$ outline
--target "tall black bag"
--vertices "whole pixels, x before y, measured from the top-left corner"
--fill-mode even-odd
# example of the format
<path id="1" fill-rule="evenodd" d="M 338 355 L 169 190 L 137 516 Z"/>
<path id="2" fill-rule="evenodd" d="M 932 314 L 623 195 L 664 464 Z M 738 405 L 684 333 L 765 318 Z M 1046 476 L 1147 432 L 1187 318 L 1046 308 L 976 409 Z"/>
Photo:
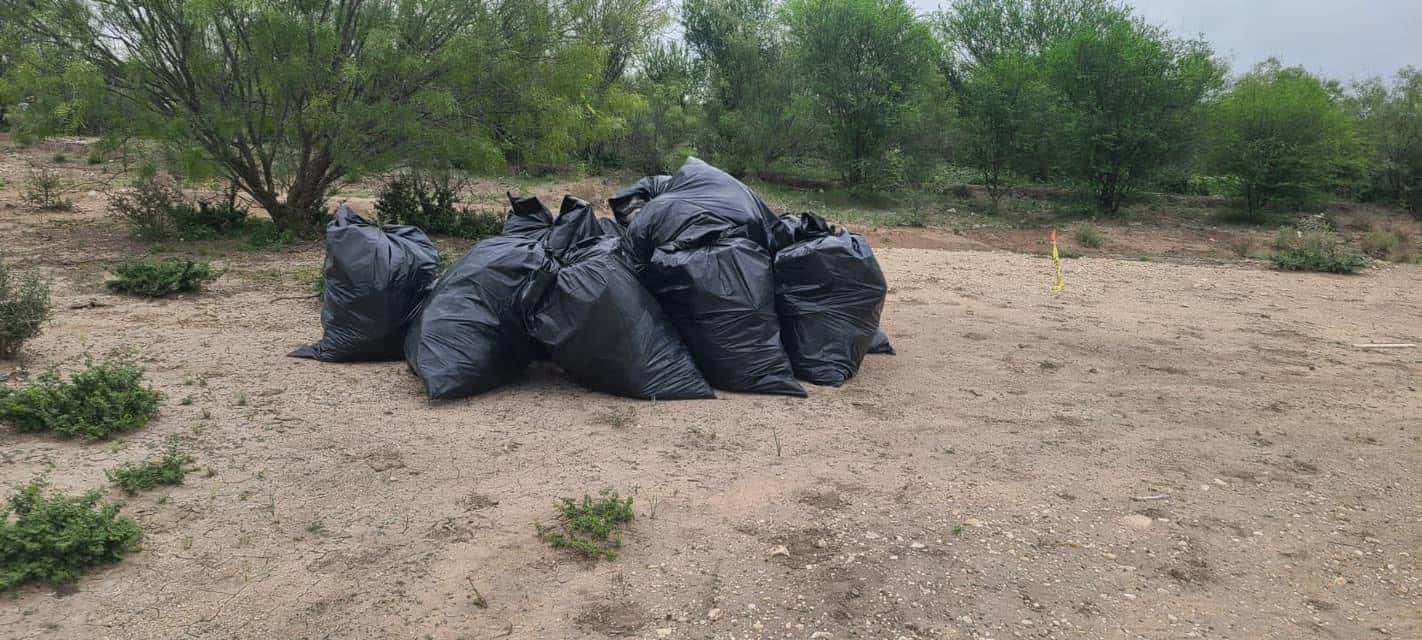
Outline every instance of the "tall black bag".
<path id="1" fill-rule="evenodd" d="M 322 310 L 323 338 L 315 344 L 298 348 L 290 356 L 332 362 L 399 360 L 401 356 L 405 331 L 428 293 L 435 278 L 439 252 L 424 232 L 414 226 L 394 225 L 380 226 L 366 221 L 345 205 L 341 205 L 326 230 L 326 256 L 323 270 L 325 285 Z"/>

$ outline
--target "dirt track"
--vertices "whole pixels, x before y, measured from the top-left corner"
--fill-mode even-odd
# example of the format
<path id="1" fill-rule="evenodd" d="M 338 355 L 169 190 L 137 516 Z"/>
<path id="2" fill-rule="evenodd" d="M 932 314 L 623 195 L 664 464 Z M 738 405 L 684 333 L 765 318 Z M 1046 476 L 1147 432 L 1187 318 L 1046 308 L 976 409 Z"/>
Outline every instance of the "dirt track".
<path id="1" fill-rule="evenodd" d="M 807 400 L 724 394 L 718 400 L 654 405 L 588 393 L 541 366 L 521 384 L 466 401 L 431 404 L 402 364 L 330 365 L 285 358 L 287 350 L 320 336 L 316 302 L 274 299 L 307 292 L 300 276 L 319 265 L 319 247 L 274 254 L 213 251 L 228 272 L 204 294 L 154 303 L 104 293 L 100 272 L 135 246 L 82 209 L 78 214 L 43 214 L 0 208 L 0 239 L 11 260 L 36 264 L 56 279 L 56 319 L 28 349 L 30 369 L 77 366 L 84 353 L 135 352 L 166 399 L 159 420 L 138 432 L 96 445 L 0 430 L 0 483 L 9 489 L 45 471 L 57 488 L 77 491 L 105 484 L 103 470 L 156 452 L 171 435 L 186 442 L 201 469 L 184 486 L 128 499 L 124 511 L 144 527 L 144 550 L 60 593 L 37 585 L 0 598 L 0 638 L 811 638 L 1291 638 L 1422 638 L 1422 350 L 1370 351 L 1352 347 L 1359 342 L 1422 342 L 1422 266 L 1386 266 L 1351 278 L 1105 259 L 1069 260 L 1066 293 L 1052 298 L 1047 260 L 1011 253 L 884 248 L 879 252 L 892 286 L 884 322 L 901 355 L 870 358 L 858 378 L 842 389 L 813 388 Z M 604 487 L 635 494 L 637 516 L 618 561 L 587 565 L 552 550 L 534 538 L 533 522 L 551 518 L 554 499 Z M 471 583 L 488 599 L 487 610 L 472 606 Z"/>

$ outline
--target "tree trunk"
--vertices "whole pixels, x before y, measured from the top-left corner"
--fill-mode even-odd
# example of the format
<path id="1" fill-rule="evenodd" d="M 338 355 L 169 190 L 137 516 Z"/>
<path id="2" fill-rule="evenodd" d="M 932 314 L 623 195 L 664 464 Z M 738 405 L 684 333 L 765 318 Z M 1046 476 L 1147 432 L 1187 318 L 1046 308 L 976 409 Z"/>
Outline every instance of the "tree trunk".
<path id="1" fill-rule="evenodd" d="M 1098 196 L 1099 205 L 1103 212 L 1107 214 L 1114 215 L 1119 211 L 1120 201 L 1119 190 L 1118 185 L 1119 175 L 1114 172 L 1103 175 Z"/>
<path id="2" fill-rule="evenodd" d="M 240 164 L 232 168 L 232 183 L 240 186 L 260 206 L 267 211 L 275 225 L 300 237 L 311 237 L 319 234 L 325 215 L 324 206 L 330 186 L 344 173 L 333 166 L 324 152 L 319 152 L 307 158 L 298 169 L 286 191 L 284 199 L 278 192 L 276 185 L 268 184 L 256 168 Z"/>

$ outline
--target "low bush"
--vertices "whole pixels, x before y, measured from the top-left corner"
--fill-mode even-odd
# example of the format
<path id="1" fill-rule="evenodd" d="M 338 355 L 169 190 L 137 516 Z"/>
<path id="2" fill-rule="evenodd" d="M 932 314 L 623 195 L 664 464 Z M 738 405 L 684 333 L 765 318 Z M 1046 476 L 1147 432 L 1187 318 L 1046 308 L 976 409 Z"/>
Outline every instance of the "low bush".
<path id="1" fill-rule="evenodd" d="M 118 505 L 100 502 L 100 491 L 92 491 L 76 496 L 53 493 L 45 496 L 45 484 L 36 480 L 8 498 L 8 507 L 0 511 L 0 592 L 34 581 L 62 584 L 75 581 L 90 567 L 120 561 L 126 553 L 137 549 L 141 533 L 137 525 L 132 519 L 118 516 Z"/>
<path id="2" fill-rule="evenodd" d="M 64 196 L 69 187 L 56 171 L 42 167 L 30 171 L 22 190 L 21 197 L 23 203 L 30 208 L 44 210 L 67 210 L 72 208 L 73 203 Z"/>
<path id="3" fill-rule="evenodd" d="M 290 246 L 298 242 L 298 235 L 290 229 L 283 229 L 267 219 L 252 218 L 247 220 L 243 226 L 241 232 L 244 247 L 249 250 L 260 251 L 274 250 Z"/>
<path id="4" fill-rule="evenodd" d="M 145 259 L 133 259 L 113 268 L 114 278 L 105 283 L 112 291 L 148 297 L 163 297 L 174 294 L 200 291 L 204 283 L 219 276 L 208 263 L 176 258 L 168 258 L 163 260 Z"/>
<path id="5" fill-rule="evenodd" d="M 1089 222 L 1081 222 L 1074 226 L 1074 237 L 1077 244 L 1083 247 L 1094 249 L 1100 249 L 1104 244 L 1104 238 L 1098 229 L 1094 225 Z"/>
<path id="6" fill-rule="evenodd" d="M 144 385 L 142 370 L 134 363 L 114 359 L 98 363 L 88 362 L 85 369 L 65 381 L 53 370 L 40 374 L 35 381 L 19 389 L 0 387 L 0 422 L 8 422 L 21 432 L 49 431 L 65 437 L 79 436 L 89 440 L 104 439 L 115 433 L 132 431 L 144 426 L 157 414 L 161 394 Z"/>
<path id="7" fill-rule="evenodd" d="M 633 520 L 632 497 L 622 499 L 615 491 L 604 489 L 596 501 L 585 494 L 580 502 L 572 498 L 563 498 L 558 506 L 558 524 L 550 527 L 535 525 L 539 537 L 554 548 L 570 550 L 590 560 L 615 559 L 621 543 L 620 526 Z"/>
<path id="8" fill-rule="evenodd" d="M 1287 227 L 1280 229 L 1275 242 L 1275 250 L 1271 255 L 1271 261 L 1276 269 L 1291 271 L 1310 271 L 1334 273 L 1351 273 L 1367 264 L 1368 257 L 1351 251 L 1332 231 L 1320 229 L 1306 230 Z"/>
<path id="9" fill-rule="evenodd" d="M 1372 258 L 1397 262 L 1410 262 L 1412 258 L 1410 239 L 1405 232 L 1396 230 L 1374 230 L 1364 235 L 1359 242 L 1361 250 Z"/>
<path id="10" fill-rule="evenodd" d="M 176 189 L 154 178 L 148 178 L 137 181 L 131 192 L 114 194 L 109 199 L 109 210 L 128 227 L 135 236 L 147 240 L 158 240 L 172 237 L 176 233 L 173 210 L 182 204 L 182 194 Z"/>
<path id="11" fill-rule="evenodd" d="M 147 240 L 163 240 L 167 239 L 196 240 L 211 239 L 243 229 L 248 218 L 248 210 L 236 204 L 236 191 L 228 189 L 225 199 L 191 201 L 176 187 L 158 177 L 147 177 L 136 181 L 131 191 L 112 195 L 109 204 L 110 210 L 128 226 L 135 236 Z"/>
<path id="12" fill-rule="evenodd" d="M 175 442 L 168 447 L 160 458 L 147 460 L 139 464 L 129 463 L 105 472 L 109 479 L 130 495 L 162 485 L 176 486 L 181 485 L 187 472 L 184 466 L 191 459 L 181 452 Z"/>
<path id="13" fill-rule="evenodd" d="M 50 313 L 50 286 L 36 273 L 30 272 L 19 278 L 0 257 L 0 359 L 8 359 L 16 356 L 25 342 L 39 334 Z"/>
<path id="14" fill-rule="evenodd" d="M 381 224 L 396 224 L 413 225 L 428 233 L 476 240 L 502 233 L 503 219 L 499 214 L 479 212 L 460 206 L 456 188 L 446 180 L 441 180 L 413 173 L 398 176 L 383 184 L 374 207 Z"/>

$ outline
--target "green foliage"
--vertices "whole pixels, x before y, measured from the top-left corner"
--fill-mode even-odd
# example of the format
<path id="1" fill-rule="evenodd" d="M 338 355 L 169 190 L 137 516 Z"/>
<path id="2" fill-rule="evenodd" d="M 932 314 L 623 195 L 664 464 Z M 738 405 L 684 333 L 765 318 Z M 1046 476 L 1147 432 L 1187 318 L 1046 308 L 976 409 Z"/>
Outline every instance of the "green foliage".
<path id="1" fill-rule="evenodd" d="M 240 232 L 244 248 L 255 251 L 266 251 L 279 249 L 291 246 L 297 243 L 299 234 L 291 229 L 280 227 L 269 219 L 259 218 L 248 218 L 241 227 Z"/>
<path id="2" fill-rule="evenodd" d="M 1043 176 L 1049 171 L 1054 156 L 1062 146 L 1061 135 L 1066 117 L 1059 96 L 1047 82 L 1039 62 L 1016 54 L 998 55 L 979 65 L 961 82 L 960 105 L 963 116 L 963 147 L 961 156 L 964 163 L 978 170 L 982 182 L 995 205 L 1012 183 L 1014 175 Z"/>
<path id="3" fill-rule="evenodd" d="M 0 359 L 14 358 L 20 351 L 24 343 L 40 334 L 43 324 L 50 317 L 50 285 L 32 270 L 21 277 L 6 264 L 0 255 Z"/>
<path id="4" fill-rule="evenodd" d="M 622 500 L 614 490 L 604 489 L 596 501 L 586 494 L 580 502 L 572 498 L 563 498 L 558 506 L 558 525 L 551 527 L 535 526 L 539 537 L 555 548 L 572 550 L 590 560 L 605 559 L 614 560 L 621 544 L 620 525 L 630 522 L 634 518 L 631 496 Z"/>
<path id="5" fill-rule="evenodd" d="M 695 150 L 689 145 L 695 136 L 702 114 L 700 99 L 705 72 L 704 66 L 686 47 L 674 42 L 655 44 L 647 51 L 629 82 L 629 89 L 645 102 L 629 114 L 627 128 L 612 144 L 607 153 L 612 164 L 630 168 L 645 174 L 662 174 L 671 172 Z"/>
<path id="6" fill-rule="evenodd" d="M 804 95 L 803 82 L 790 57 L 774 0 L 686 0 L 681 7 L 686 43 L 706 67 L 705 127 L 697 149 L 734 175 L 763 173 L 775 160 L 811 151 L 820 134 L 812 114 L 815 105 Z"/>
<path id="7" fill-rule="evenodd" d="M 24 26 L 25 18 L 47 19 L 42 10 L 27 2 L 0 3 L 0 11 L 14 12 L 14 16 L 0 14 L 0 78 L 0 126 L 9 125 L 16 141 L 28 144 L 46 136 L 86 134 L 112 131 L 125 125 L 129 112 L 121 97 L 106 89 L 102 78 L 92 65 L 65 47 L 55 46 Z"/>
<path id="8" fill-rule="evenodd" d="M 798 75 L 805 77 L 807 93 L 819 107 L 814 112 L 829 135 L 831 156 L 850 186 L 899 174 L 890 151 L 906 131 L 916 131 L 918 98 L 933 83 L 933 61 L 939 57 L 939 48 L 926 23 L 919 20 L 905 0 L 786 0 L 784 11 L 790 49 Z"/>
<path id="9" fill-rule="evenodd" d="M 207 262 L 196 262 L 186 259 L 169 258 L 161 260 L 147 259 L 131 259 L 113 268 L 114 277 L 106 283 L 109 289 L 116 292 L 156 298 L 181 293 L 199 292 L 205 282 L 216 279 L 218 275 Z"/>
<path id="10" fill-rule="evenodd" d="M 1262 64 L 1239 80 L 1212 110 L 1206 136 L 1208 140 L 1207 163 L 1212 171 L 1238 179 L 1238 193 L 1249 216 L 1257 216 L 1266 206 L 1277 203 L 1296 205 L 1321 198 L 1352 157 L 1352 126 L 1347 112 L 1324 83 L 1300 67 L 1284 68 L 1275 59 Z"/>
<path id="11" fill-rule="evenodd" d="M 428 233 L 476 240 L 502 233 L 503 218 L 497 214 L 480 212 L 459 205 L 458 188 L 447 179 L 438 179 L 418 173 L 404 173 L 386 182 L 379 193 L 374 207 L 381 224 L 402 224 L 416 226 Z"/>
<path id="12" fill-rule="evenodd" d="M 1068 176 L 1091 189 L 1102 212 L 1117 213 L 1125 196 L 1157 172 L 1188 157 L 1197 134 L 1202 100 L 1223 83 L 1224 68 L 1205 41 L 1173 39 L 1163 28 L 1152 26 L 1122 10 L 1093 28 L 1076 30 L 1071 36 L 1053 44 L 1044 55 L 1048 76 L 1065 101 L 1070 115 L 1066 132 L 1068 161 L 1065 165 Z"/>
<path id="13" fill-rule="evenodd" d="M 1366 195 L 1403 205 L 1422 219 L 1422 71 L 1408 66 L 1400 71 L 1391 85 L 1379 80 L 1372 80 L 1355 85 L 1350 103 L 1364 149 L 1366 166 L 1369 183 Z"/>
<path id="14" fill-rule="evenodd" d="M 174 209 L 185 204 L 182 195 L 178 190 L 154 178 L 145 178 L 136 182 L 133 191 L 116 193 L 110 197 L 109 206 L 110 212 L 126 225 L 134 236 L 147 240 L 158 240 L 170 238 L 176 233 Z"/>
<path id="15" fill-rule="evenodd" d="M 8 498 L 8 508 L 0 510 L 0 592 L 34 581 L 62 584 L 75 581 L 90 567 L 119 561 L 127 553 L 137 549 L 141 531 L 133 520 L 118 516 L 118 505 L 100 502 L 101 493 L 94 490 L 76 497 L 54 492 L 45 496 L 45 483 L 35 480 Z"/>
<path id="16" fill-rule="evenodd" d="M 107 89 L 139 105 L 147 136 L 197 150 L 201 162 L 217 169 L 266 210 L 279 227 L 302 235 L 316 231 L 328 192 L 342 179 L 377 172 L 401 162 L 466 170 L 560 166 L 587 141 L 608 138 L 624 125 L 620 106 L 628 98 L 619 81 L 626 64 L 661 24 L 661 6 L 646 0 L 512 0 L 491 4 L 452 0 L 321 3 L 223 0 L 185 4 L 180 11 L 159 0 L 117 0 L 99 5 L 61 0 L 38 0 L 14 17 L 43 44 L 87 61 Z"/>
<path id="17" fill-rule="evenodd" d="M 1413 256 L 1410 235 L 1399 229 L 1383 229 L 1370 231 L 1359 240 L 1360 249 L 1367 255 L 1376 259 L 1402 263 L 1412 262 Z"/>
<path id="18" fill-rule="evenodd" d="M 1083 247 L 1093 249 L 1099 249 L 1104 246 L 1104 238 L 1096 226 L 1088 222 L 1080 222 L 1073 227 L 1073 236 L 1077 244 Z"/>
<path id="19" fill-rule="evenodd" d="M 235 189 L 227 191 L 227 200 L 204 200 L 190 201 L 178 188 L 154 176 L 141 178 L 135 182 L 132 191 L 113 194 L 109 202 L 110 211 L 128 227 L 135 236 L 147 240 L 191 240 L 210 239 L 242 229 L 248 218 L 248 211 L 235 203 Z"/>
<path id="20" fill-rule="evenodd" d="M 64 196 L 71 188 L 58 173 L 47 167 L 37 167 L 30 170 L 22 189 L 21 200 L 26 206 L 41 210 L 67 210 L 72 208 L 73 203 Z"/>
<path id="21" fill-rule="evenodd" d="M 138 463 L 128 463 L 106 472 L 108 479 L 130 495 L 162 485 L 176 486 L 181 485 L 187 472 L 184 466 L 190 461 L 190 457 L 180 451 L 176 443 L 171 443 L 161 457 Z"/>
<path id="22" fill-rule="evenodd" d="M 145 426 L 157 413 L 161 394 L 143 385 L 142 370 L 131 362 L 112 359 L 97 363 L 87 362 L 86 368 L 65 381 L 53 370 L 40 374 L 34 382 L 18 389 L 0 387 L 0 421 L 9 422 L 21 432 L 50 431 L 65 437 L 80 436 L 88 440 L 104 439 L 115 433 L 132 431 Z"/>
<path id="23" fill-rule="evenodd" d="M 944 65 L 950 78 L 958 85 L 981 68 L 1004 56 L 1038 58 L 1054 45 L 1079 31 L 1096 28 L 1116 17 L 1120 11 L 1115 0 L 954 0 L 948 9 L 934 16 L 934 26 L 945 46 Z"/>
<path id="24" fill-rule="evenodd" d="M 1351 273 L 1367 264 L 1367 257 L 1351 251 L 1334 232 L 1325 229 L 1307 230 L 1286 227 L 1280 229 L 1275 241 L 1275 250 L 1269 258 L 1276 269 L 1288 271 L 1310 271 L 1334 273 Z"/>

